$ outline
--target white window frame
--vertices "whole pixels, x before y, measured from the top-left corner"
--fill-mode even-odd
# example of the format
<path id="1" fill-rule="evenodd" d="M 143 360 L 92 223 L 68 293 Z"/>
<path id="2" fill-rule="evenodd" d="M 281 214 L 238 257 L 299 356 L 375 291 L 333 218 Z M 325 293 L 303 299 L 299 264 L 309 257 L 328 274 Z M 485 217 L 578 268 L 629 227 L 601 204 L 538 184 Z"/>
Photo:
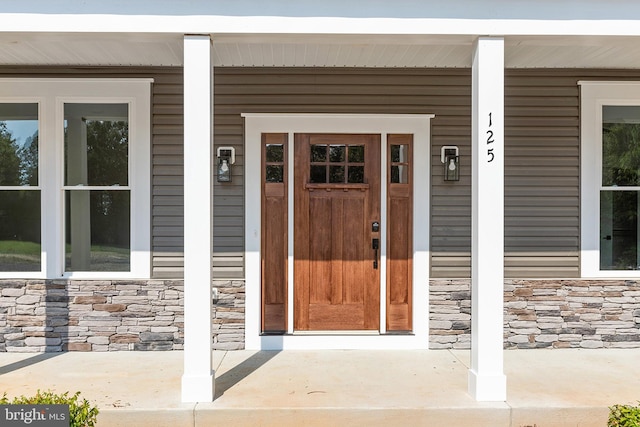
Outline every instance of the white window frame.
<path id="1" fill-rule="evenodd" d="M 0 278 L 62 278 L 85 279 L 148 279 L 151 273 L 151 127 L 150 115 L 152 79 L 48 79 L 10 78 L 0 80 L 0 102 L 39 102 L 39 186 L 41 193 L 41 226 L 42 270 L 38 272 L 0 272 Z M 119 103 L 128 104 L 129 114 L 129 168 L 131 247 L 130 271 L 125 272 L 91 271 L 65 272 L 64 251 L 64 103 Z"/>
<path id="2" fill-rule="evenodd" d="M 602 106 L 640 106 L 640 82 L 592 81 L 580 81 L 581 93 L 581 266 L 581 276 L 585 278 L 593 277 L 598 278 L 606 277 L 615 278 L 640 278 L 640 270 L 600 270 L 600 192 L 603 188 L 602 183 Z M 623 187 L 626 191 L 639 191 L 640 187 Z"/>
<path id="3" fill-rule="evenodd" d="M 25 187 L 21 186 L 0 186 L 0 191 L 18 191 L 23 190 L 40 192 L 40 205 L 41 209 L 40 213 L 41 223 L 41 265 L 40 270 L 36 271 L 4 272 L 0 272 L 0 279 L 6 275 L 10 275 L 11 278 L 44 278 L 44 267 L 46 264 L 46 254 L 44 250 L 45 244 L 45 239 L 42 220 L 45 210 L 42 188 L 43 179 L 42 174 L 43 173 L 41 147 L 39 142 L 38 153 L 38 185 Z M 0 97 L 0 102 L 11 104 L 38 104 L 38 134 L 40 140 L 43 130 L 41 120 L 43 99 L 39 97 Z"/>

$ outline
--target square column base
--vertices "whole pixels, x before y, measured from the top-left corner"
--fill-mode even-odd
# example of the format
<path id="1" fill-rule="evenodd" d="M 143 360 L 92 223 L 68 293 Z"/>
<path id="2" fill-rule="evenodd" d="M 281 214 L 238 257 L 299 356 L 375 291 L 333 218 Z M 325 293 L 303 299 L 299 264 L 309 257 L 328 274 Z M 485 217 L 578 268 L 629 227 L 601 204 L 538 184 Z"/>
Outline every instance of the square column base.
<path id="1" fill-rule="evenodd" d="M 191 376 L 183 375 L 182 378 L 181 400 L 186 403 L 191 402 L 213 402 L 215 394 L 215 379 L 213 371 L 210 375 L 198 376 Z"/>
<path id="2" fill-rule="evenodd" d="M 468 385 L 468 391 L 470 395 L 478 401 L 498 402 L 502 401 L 506 401 L 506 376 L 502 374 L 494 375 L 479 374 L 475 371 L 469 368 Z"/>

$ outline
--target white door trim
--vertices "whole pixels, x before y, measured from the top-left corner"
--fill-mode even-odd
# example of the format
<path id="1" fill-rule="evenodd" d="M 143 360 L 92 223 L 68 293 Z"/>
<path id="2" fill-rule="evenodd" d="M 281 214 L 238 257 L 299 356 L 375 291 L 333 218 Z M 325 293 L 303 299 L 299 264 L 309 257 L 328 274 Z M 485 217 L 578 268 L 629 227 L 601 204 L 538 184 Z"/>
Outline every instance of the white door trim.
<path id="1" fill-rule="evenodd" d="M 430 177 L 430 120 L 435 115 L 317 114 L 300 114 L 244 113 L 245 123 L 245 281 L 245 348 L 255 350 L 310 349 L 428 349 L 429 223 Z M 261 225 L 261 169 L 260 146 L 262 133 L 287 133 L 289 137 L 289 176 L 293 176 L 293 133 L 371 133 L 380 134 L 382 138 L 382 151 L 386 151 L 386 135 L 390 133 L 414 134 L 414 213 L 413 240 L 414 244 L 413 263 L 413 335 L 384 334 L 384 326 L 378 334 L 293 334 L 290 325 L 288 335 L 260 335 Z M 289 325 L 292 324 L 293 292 L 293 270 L 292 225 L 289 229 Z M 289 223 L 293 222 L 293 193 L 289 190 Z M 386 209 L 381 209 L 382 237 L 386 232 Z M 386 197 L 386 172 L 381 179 L 381 199 Z M 386 299 L 386 291 L 381 297 L 381 307 Z M 382 265 L 386 254 L 383 249 L 381 260 Z M 381 273 L 381 285 L 386 282 Z M 381 326 L 386 320 L 381 315 Z M 386 246 L 382 240 L 381 249 Z M 382 293 L 387 286 L 381 286 Z"/>

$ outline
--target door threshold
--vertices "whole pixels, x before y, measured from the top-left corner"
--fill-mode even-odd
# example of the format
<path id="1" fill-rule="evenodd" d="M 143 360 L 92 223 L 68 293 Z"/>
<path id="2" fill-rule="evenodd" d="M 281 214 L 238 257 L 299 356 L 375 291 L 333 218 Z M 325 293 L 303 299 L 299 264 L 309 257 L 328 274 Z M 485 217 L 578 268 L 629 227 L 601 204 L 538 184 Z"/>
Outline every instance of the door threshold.
<path id="1" fill-rule="evenodd" d="M 428 349 L 428 339 L 423 335 L 380 334 L 379 331 L 362 330 L 350 331 L 297 331 L 291 334 L 275 335 L 261 335 L 256 341 L 248 343 L 247 349 L 254 350 L 385 350 L 394 349 L 401 350 Z"/>
<path id="2" fill-rule="evenodd" d="M 351 336 L 364 335 L 373 336 L 380 335 L 380 332 L 376 330 L 341 330 L 337 331 L 329 330 L 315 330 L 311 331 L 294 331 L 291 335 L 309 336 L 326 335 L 340 336 L 343 335 Z"/>

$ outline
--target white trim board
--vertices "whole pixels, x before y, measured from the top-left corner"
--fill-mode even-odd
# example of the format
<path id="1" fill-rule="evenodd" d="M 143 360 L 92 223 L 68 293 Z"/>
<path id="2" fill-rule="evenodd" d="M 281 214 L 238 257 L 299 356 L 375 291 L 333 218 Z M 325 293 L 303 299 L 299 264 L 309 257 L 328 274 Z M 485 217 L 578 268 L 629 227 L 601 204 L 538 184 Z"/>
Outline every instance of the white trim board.
<path id="1" fill-rule="evenodd" d="M 633 19 L 640 11 L 638 3 L 632 0 L 618 0 L 618 8 L 603 0 L 589 1 L 589 7 L 578 7 L 572 2 L 543 2 L 532 0 L 513 2 L 501 0 L 457 0 L 454 5 L 436 0 L 389 2 L 369 0 L 365 9 L 356 1 L 304 2 L 247 0 L 230 2 L 213 2 L 205 0 L 195 0 L 187 2 L 171 2 L 151 0 L 96 2 L 79 2 L 75 0 L 44 1 L 4 0 L 1 16 L 4 32 L 119 33 L 146 34 L 150 33 L 173 34 L 320 34 L 358 34 L 419 35 L 423 34 L 478 35 L 486 34 L 513 35 L 639 35 L 638 21 Z"/>
<path id="2" fill-rule="evenodd" d="M 297 114 L 293 113 L 271 114 L 245 113 L 245 170 L 245 275 L 246 283 L 245 348 L 254 350 L 281 349 L 424 349 L 428 348 L 428 324 L 429 246 L 430 154 L 430 121 L 433 115 L 319 114 Z M 287 133 L 289 137 L 289 168 L 293 168 L 292 153 L 293 133 L 365 133 L 380 134 L 384 145 L 388 133 L 409 133 L 414 135 L 414 213 L 413 240 L 414 244 L 413 263 L 413 334 L 404 335 L 392 334 L 351 333 L 345 334 L 294 334 L 291 325 L 288 334 L 275 336 L 261 336 L 260 331 L 261 206 L 261 169 L 260 146 L 262 133 Z M 292 260 L 293 256 L 292 242 L 293 198 L 290 181 L 289 196 L 289 290 L 288 294 L 290 311 L 288 316 L 290 326 L 292 322 L 293 290 Z M 386 179 L 382 179 L 381 198 L 386 192 Z M 386 210 L 381 210 L 381 223 L 386 225 Z M 386 287 L 381 285 L 381 304 L 387 297 L 382 293 Z M 381 282 L 386 282 L 385 278 L 381 273 Z M 381 326 L 386 321 L 381 316 Z"/>

